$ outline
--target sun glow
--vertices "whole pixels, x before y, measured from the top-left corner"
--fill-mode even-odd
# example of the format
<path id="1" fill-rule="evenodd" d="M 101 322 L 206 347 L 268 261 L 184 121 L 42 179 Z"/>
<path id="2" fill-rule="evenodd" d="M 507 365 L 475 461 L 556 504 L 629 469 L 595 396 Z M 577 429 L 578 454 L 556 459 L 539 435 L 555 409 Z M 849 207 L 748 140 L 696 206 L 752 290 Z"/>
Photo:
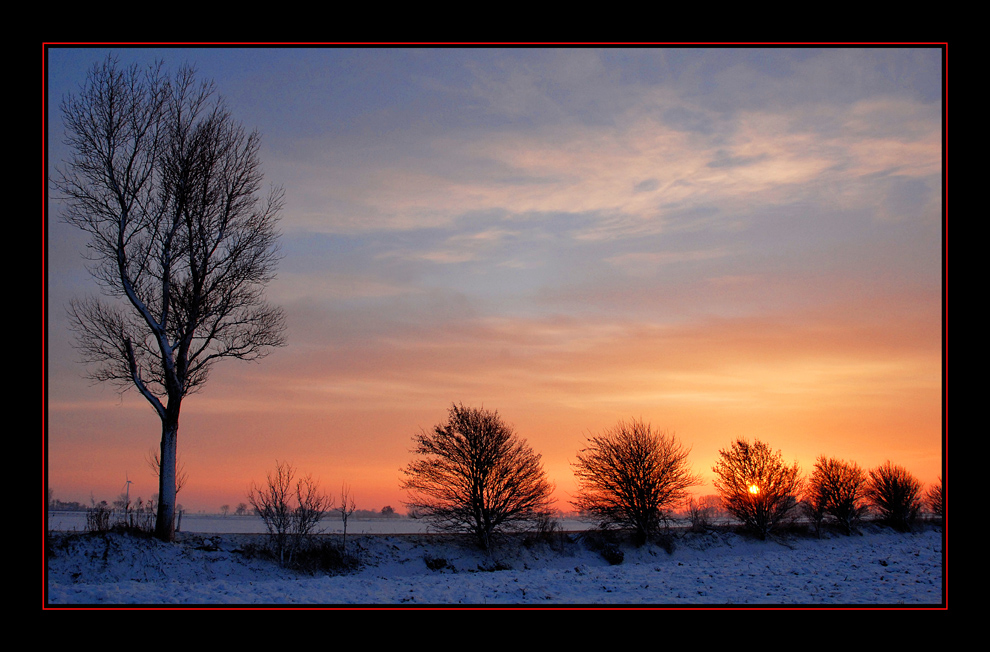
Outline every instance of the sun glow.
<path id="1" fill-rule="evenodd" d="M 753 494 L 754 495 L 758 494 L 760 490 L 758 486 L 754 484 L 750 484 L 748 488 L 749 493 Z"/>

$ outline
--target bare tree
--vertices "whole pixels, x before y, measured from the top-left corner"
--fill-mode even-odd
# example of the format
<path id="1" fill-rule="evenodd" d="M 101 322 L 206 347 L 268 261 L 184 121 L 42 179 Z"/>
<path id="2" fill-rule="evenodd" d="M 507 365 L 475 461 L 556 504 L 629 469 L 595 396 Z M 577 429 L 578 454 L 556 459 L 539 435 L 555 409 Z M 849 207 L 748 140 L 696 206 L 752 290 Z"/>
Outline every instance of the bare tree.
<path id="1" fill-rule="evenodd" d="M 444 531 L 463 531 L 473 533 L 482 549 L 491 550 L 494 534 L 515 525 L 529 522 L 551 508 L 553 487 L 546 479 L 540 457 L 505 424 L 497 412 L 452 405 L 446 421 L 415 436 L 414 453 L 422 457 L 410 463 L 403 471 L 406 477 L 401 487 L 409 492 L 408 506 L 411 512 L 429 520 L 434 527 Z"/>
<path id="2" fill-rule="evenodd" d="M 292 482 L 294 477 L 294 470 L 289 464 L 276 462 L 275 471 L 267 474 L 266 485 L 259 487 L 253 484 L 247 499 L 264 522 L 269 536 L 270 545 L 274 553 L 279 557 L 280 563 L 284 563 L 285 553 L 288 549 L 292 529 L 294 508 L 291 503 Z"/>
<path id="3" fill-rule="evenodd" d="M 925 500 L 932 514 L 939 519 L 943 518 L 944 502 L 944 486 L 941 477 L 939 477 L 937 483 L 930 486 L 925 495 Z"/>
<path id="4" fill-rule="evenodd" d="M 117 385 L 122 390 L 134 387 L 156 410 L 162 428 L 156 537 L 169 541 L 175 536 L 176 454 L 181 400 L 204 385 L 215 362 L 225 358 L 257 360 L 284 343 L 283 311 L 264 302 L 263 288 L 273 278 L 277 257 L 277 215 L 283 199 L 279 188 L 262 197 L 258 133 L 246 133 L 216 96 L 213 83 L 196 83 L 194 70 L 185 67 L 170 79 L 158 64 L 143 71 L 136 66 L 124 69 L 110 56 L 102 65 L 94 66 L 78 95 L 66 97 L 60 106 L 73 156 L 59 168 L 54 182 L 67 204 L 62 220 L 89 233 L 90 270 L 106 298 L 75 301 L 68 310 L 78 349 L 90 368 L 89 377 Z"/>
<path id="5" fill-rule="evenodd" d="M 878 512 L 882 520 L 897 529 L 904 531 L 908 530 L 920 511 L 922 484 L 906 468 L 887 462 L 870 470 L 866 490 L 866 498 Z"/>
<path id="6" fill-rule="evenodd" d="M 637 542 L 641 544 L 656 536 L 672 509 L 687 498 L 687 488 L 701 483 L 701 478 L 691 472 L 687 459 L 690 449 L 683 446 L 672 433 L 652 430 L 651 425 L 635 420 L 629 423 L 621 422 L 615 428 L 588 439 L 586 447 L 578 453 L 574 471 L 579 483 L 578 494 L 572 503 L 577 509 L 594 517 L 602 529 L 616 526 L 632 528 Z"/>
<path id="7" fill-rule="evenodd" d="M 802 485 L 798 464 L 788 466 L 779 451 L 773 452 L 768 445 L 758 440 L 752 443 L 738 438 L 730 447 L 719 451 L 720 458 L 712 469 L 715 474 L 713 484 L 721 496 L 725 509 L 762 538 L 766 537 L 784 518 L 797 503 L 796 497 Z"/>
<path id="8" fill-rule="evenodd" d="M 317 482 L 309 475 L 296 480 L 294 468 L 288 463 L 276 461 L 275 470 L 267 474 L 265 485 L 260 487 L 253 484 L 248 497 L 250 503 L 265 523 L 272 549 L 281 563 L 291 562 L 293 553 L 301 547 L 306 537 L 312 533 L 326 512 L 333 508 L 333 498 L 322 493 Z"/>
<path id="9" fill-rule="evenodd" d="M 833 458 L 820 456 L 816 462 L 805 492 L 805 499 L 809 512 L 819 531 L 826 517 L 830 516 L 839 522 L 846 534 L 851 534 L 856 524 L 868 510 L 865 503 L 866 475 L 858 465 Z"/>
<path id="10" fill-rule="evenodd" d="M 353 498 L 350 494 L 350 488 L 344 483 L 341 490 L 341 500 L 340 504 L 336 509 L 340 514 L 343 527 L 342 548 L 346 553 L 346 541 L 347 523 L 350 516 L 354 513 L 356 506 Z"/>

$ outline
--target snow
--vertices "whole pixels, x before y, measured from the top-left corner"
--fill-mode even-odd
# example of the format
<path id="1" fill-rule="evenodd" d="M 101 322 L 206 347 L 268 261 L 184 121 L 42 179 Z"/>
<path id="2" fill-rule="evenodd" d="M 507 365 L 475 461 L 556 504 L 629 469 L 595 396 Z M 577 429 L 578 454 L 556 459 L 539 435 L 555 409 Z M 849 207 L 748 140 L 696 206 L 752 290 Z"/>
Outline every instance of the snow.
<path id="1" fill-rule="evenodd" d="M 262 535 L 182 533 L 174 544 L 117 533 L 94 535 L 69 533 L 54 534 L 54 544 L 47 558 L 47 606 L 126 605 L 438 606 L 531 605 L 562 607 L 611 605 L 685 607 L 712 605 L 924 606 L 943 607 L 943 536 L 941 528 L 926 526 L 908 534 L 867 524 L 860 535 L 830 534 L 821 539 L 805 535 L 784 535 L 762 542 L 725 528 L 705 533 L 675 532 L 672 553 L 654 545 L 638 547 L 622 543 L 623 563 L 612 566 L 577 533 L 551 544 L 515 538 L 505 542 L 491 557 L 457 535 L 396 534 L 347 534 L 347 551 L 360 559 L 359 569 L 341 574 L 293 572 L 261 557 L 242 554 L 252 545 L 264 544 Z M 427 566 L 427 559 L 445 559 L 436 571 Z"/>

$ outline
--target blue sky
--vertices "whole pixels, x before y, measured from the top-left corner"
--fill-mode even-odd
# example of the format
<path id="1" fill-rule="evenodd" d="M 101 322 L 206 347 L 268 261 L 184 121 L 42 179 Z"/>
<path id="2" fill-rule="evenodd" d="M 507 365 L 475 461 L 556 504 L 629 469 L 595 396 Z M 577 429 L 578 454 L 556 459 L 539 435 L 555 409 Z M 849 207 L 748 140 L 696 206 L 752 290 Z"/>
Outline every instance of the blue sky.
<path id="1" fill-rule="evenodd" d="M 243 501 L 247 485 L 283 458 L 334 485 L 347 480 L 364 508 L 399 505 L 398 470 L 408 462 L 412 434 L 441 420 L 452 401 L 496 408 L 541 454 L 563 502 L 574 486 L 568 465 L 586 435 L 634 417 L 674 431 L 691 447 L 695 469 L 705 474 L 734 436 L 759 437 L 808 468 L 819 454 L 851 459 L 869 468 L 889 457 L 933 483 L 941 464 L 942 52 L 939 48 L 67 48 L 48 49 L 48 167 L 65 158 L 57 101 L 80 86 L 89 68 L 112 51 L 124 63 L 194 64 L 201 79 L 214 79 L 236 118 L 262 133 L 266 180 L 285 187 L 281 267 L 268 297 L 287 311 L 289 345 L 258 365 L 228 362 L 184 408 L 179 451 L 191 479 L 179 501 L 206 508 Z M 73 500 L 115 493 L 126 471 L 154 485 L 142 460 L 157 443 L 158 423 L 134 391 L 122 396 L 84 381 L 65 330 L 64 307 L 69 298 L 95 292 L 81 256 L 86 241 L 58 220 L 59 204 L 52 200 L 47 227 L 49 477 L 57 495 Z"/>

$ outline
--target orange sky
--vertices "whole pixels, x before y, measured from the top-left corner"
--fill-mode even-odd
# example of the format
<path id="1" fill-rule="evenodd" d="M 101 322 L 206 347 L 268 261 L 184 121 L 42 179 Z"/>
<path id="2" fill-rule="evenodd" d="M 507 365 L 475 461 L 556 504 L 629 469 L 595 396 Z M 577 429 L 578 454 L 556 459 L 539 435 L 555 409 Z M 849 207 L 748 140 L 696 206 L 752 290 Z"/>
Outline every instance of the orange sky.
<path id="1" fill-rule="evenodd" d="M 942 320 L 941 53 L 938 49 L 632 50 L 196 50 L 123 51 L 129 60 L 197 61 L 201 77 L 215 78 L 236 116 L 264 134 L 266 178 L 286 187 L 281 268 L 267 295 L 287 312 L 289 344 L 258 364 L 219 364 L 205 389 L 183 402 L 178 452 L 189 479 L 178 498 L 187 509 L 212 511 L 245 501 L 252 480 L 261 481 L 278 458 L 316 476 L 331 493 L 348 483 L 360 509 L 403 508 L 399 482 L 416 432 L 440 422 L 452 402 L 495 409 L 540 453 L 563 509 L 576 487 L 570 465 L 586 437 L 634 417 L 674 432 L 692 451 L 689 460 L 707 482 L 696 493 L 711 493 L 711 466 L 735 437 L 760 438 L 808 472 L 819 454 L 843 458 L 868 469 L 890 459 L 929 484 L 942 475 Z M 144 459 L 158 446 L 161 424 L 142 397 L 88 384 L 69 344 L 63 309 L 69 298 L 96 292 L 81 257 L 86 241 L 59 220 L 55 201 L 46 228 L 46 418 L 49 485 L 60 500 L 113 499 L 131 479 L 131 496 L 149 496 L 157 484 Z M 65 159 L 56 98 L 75 89 L 102 50 L 50 50 L 49 166 Z"/>

